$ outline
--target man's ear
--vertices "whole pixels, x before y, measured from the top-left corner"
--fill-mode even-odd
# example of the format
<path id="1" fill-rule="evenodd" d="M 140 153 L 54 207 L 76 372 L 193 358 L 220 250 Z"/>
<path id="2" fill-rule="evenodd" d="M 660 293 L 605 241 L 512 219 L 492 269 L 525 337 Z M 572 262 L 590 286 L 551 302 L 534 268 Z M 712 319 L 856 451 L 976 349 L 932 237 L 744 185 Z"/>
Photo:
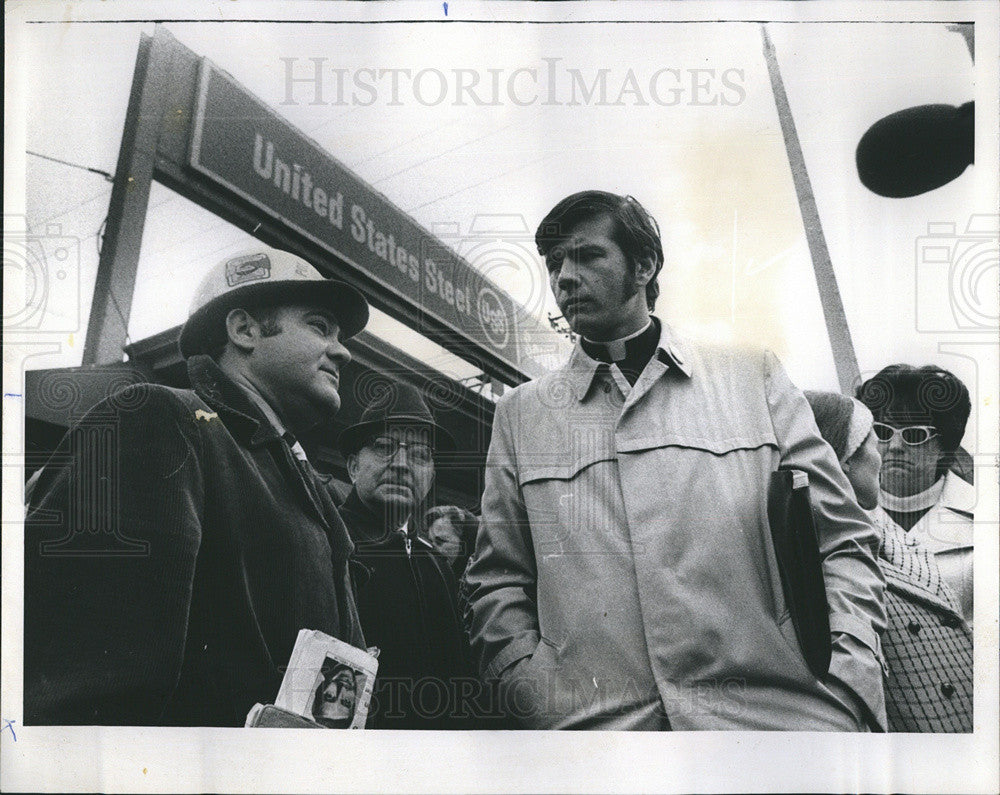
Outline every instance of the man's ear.
<path id="1" fill-rule="evenodd" d="M 252 352 L 256 345 L 259 338 L 259 323 L 245 309 L 237 308 L 229 311 L 226 317 L 226 327 L 228 340 L 237 348 L 246 353 Z"/>
<path id="2" fill-rule="evenodd" d="M 655 277 L 656 269 L 654 256 L 648 252 L 636 259 L 635 276 L 637 283 L 644 287 Z"/>
<path id="3" fill-rule="evenodd" d="M 348 455 L 346 463 L 347 463 L 347 469 L 349 477 L 352 483 L 356 482 L 358 470 L 358 456 L 356 452 Z"/>

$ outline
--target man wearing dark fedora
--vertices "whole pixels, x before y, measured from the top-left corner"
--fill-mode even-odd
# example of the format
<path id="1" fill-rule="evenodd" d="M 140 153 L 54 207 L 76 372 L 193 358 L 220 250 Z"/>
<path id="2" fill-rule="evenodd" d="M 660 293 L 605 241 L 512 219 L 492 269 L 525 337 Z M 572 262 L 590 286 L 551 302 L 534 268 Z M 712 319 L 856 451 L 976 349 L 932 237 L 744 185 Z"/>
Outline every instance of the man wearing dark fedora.
<path id="1" fill-rule="evenodd" d="M 242 726 L 255 702 L 273 702 L 300 629 L 318 629 L 362 649 L 365 645 L 347 566 L 353 547 L 328 484 L 313 470 L 299 441 L 315 426 L 329 423 L 340 407 L 339 372 L 350 356 L 342 343 L 365 326 L 369 309 L 362 295 L 346 284 L 324 278 L 308 261 L 287 252 L 262 247 L 225 260 L 209 272 L 196 294 L 180 338 L 192 389 L 139 384 L 102 400 L 66 437 L 34 489 L 25 527 L 25 724 Z"/>
<path id="2" fill-rule="evenodd" d="M 421 516 L 435 475 L 434 453 L 456 447 L 451 434 L 436 422 L 418 389 L 404 382 L 387 382 L 381 394 L 365 407 L 359 422 L 346 428 L 338 438 L 354 486 L 340 510 L 356 547 L 356 559 L 368 571 L 367 583 L 359 580 L 358 607 L 367 641 L 380 648 L 379 669 L 373 701 L 374 727 L 405 729 L 433 728 L 446 729 L 471 728 L 472 707 L 468 700 L 479 684 L 473 676 L 468 649 L 457 606 L 457 582 L 448 564 L 417 531 L 414 518 Z"/>

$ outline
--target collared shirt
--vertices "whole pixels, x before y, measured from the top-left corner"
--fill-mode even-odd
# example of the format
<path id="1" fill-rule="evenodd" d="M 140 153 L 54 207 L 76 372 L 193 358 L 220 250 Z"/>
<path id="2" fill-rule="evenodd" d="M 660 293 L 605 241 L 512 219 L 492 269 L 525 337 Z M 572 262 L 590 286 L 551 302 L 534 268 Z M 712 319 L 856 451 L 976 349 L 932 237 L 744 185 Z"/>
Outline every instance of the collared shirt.
<path id="1" fill-rule="evenodd" d="M 279 436 L 287 442 L 294 456 L 301 462 L 309 462 L 304 449 L 291 432 L 287 430 L 277 414 L 265 398 L 249 384 L 240 382 L 235 382 L 239 388 L 243 391 L 260 411 Z"/>
<path id="2" fill-rule="evenodd" d="M 608 363 L 612 369 L 620 371 L 629 385 L 634 384 L 650 359 L 655 353 L 660 334 L 659 321 L 651 317 L 643 328 L 628 337 L 608 342 L 595 342 L 581 338 L 580 347 L 590 357 L 601 362 Z"/>
<path id="3" fill-rule="evenodd" d="M 673 729 L 853 729 L 859 703 L 876 725 L 885 725 L 878 635 L 884 626 L 883 578 L 875 560 L 878 538 L 856 502 L 833 452 L 820 436 L 807 403 L 772 354 L 688 345 L 664 323 L 656 353 L 632 387 L 613 366 L 590 359 L 578 344 L 565 367 L 509 392 L 498 402 L 487 464 L 481 530 L 466 576 L 467 625 L 483 675 L 525 683 L 514 692 L 529 728 L 658 728 L 666 717 Z M 766 479 L 779 465 L 807 472 L 815 508 L 834 643 L 830 674 L 823 682 L 813 677 L 802 657 L 783 595 L 766 513 Z"/>
<path id="4" fill-rule="evenodd" d="M 602 374 L 607 373 L 615 383 L 622 398 L 627 397 L 632 390 L 632 386 L 615 363 L 602 362 L 587 355 L 582 346 L 577 344 L 574 348 L 569 361 L 564 370 L 571 374 L 572 387 L 578 401 L 582 402 L 588 394 L 596 379 L 600 380 Z M 682 343 L 669 326 L 661 323 L 660 337 L 654 354 L 663 364 L 675 367 L 686 376 L 690 378 L 691 370 L 680 353 Z"/>

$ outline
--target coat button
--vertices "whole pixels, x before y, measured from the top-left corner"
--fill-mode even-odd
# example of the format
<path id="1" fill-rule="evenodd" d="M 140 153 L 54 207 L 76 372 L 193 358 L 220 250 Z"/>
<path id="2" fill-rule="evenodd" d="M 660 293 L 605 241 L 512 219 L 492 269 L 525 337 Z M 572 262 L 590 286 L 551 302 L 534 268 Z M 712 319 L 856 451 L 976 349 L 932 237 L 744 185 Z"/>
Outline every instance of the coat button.
<path id="1" fill-rule="evenodd" d="M 605 383 L 602 388 L 605 394 L 609 394 L 611 391 L 611 385 L 607 383 Z"/>
<path id="2" fill-rule="evenodd" d="M 944 626 L 948 628 L 958 628 L 961 624 L 961 619 L 957 616 L 951 615 L 947 615 L 942 617 L 940 623 Z"/>
<path id="3" fill-rule="evenodd" d="M 907 628 L 912 634 L 917 635 L 921 630 L 921 625 L 915 621 L 910 621 L 907 626 Z"/>
<path id="4" fill-rule="evenodd" d="M 954 686 L 950 683 L 945 683 L 941 685 L 940 689 L 943 696 L 950 699 L 954 694 L 955 690 Z"/>

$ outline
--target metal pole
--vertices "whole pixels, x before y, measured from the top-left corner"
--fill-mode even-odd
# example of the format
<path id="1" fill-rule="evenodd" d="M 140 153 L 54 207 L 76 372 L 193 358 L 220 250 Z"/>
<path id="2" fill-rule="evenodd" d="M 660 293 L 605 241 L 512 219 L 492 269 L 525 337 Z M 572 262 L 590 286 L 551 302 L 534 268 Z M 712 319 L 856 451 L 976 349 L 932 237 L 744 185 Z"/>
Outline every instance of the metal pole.
<path id="1" fill-rule="evenodd" d="M 151 38 L 143 33 L 141 38 L 111 196 L 82 359 L 83 365 L 100 364 L 121 361 L 127 337 L 128 322 L 135 285 L 140 249 L 155 161 L 156 146 L 166 99 L 165 80 L 169 58 L 166 49 L 168 37 L 159 31 Z"/>
<path id="2" fill-rule="evenodd" d="M 799 140 L 778 66 L 774 48 L 765 25 L 761 25 L 765 57 L 802 217 L 841 391 L 850 396 L 860 382 L 860 372 L 847 320 L 806 167 Z"/>

